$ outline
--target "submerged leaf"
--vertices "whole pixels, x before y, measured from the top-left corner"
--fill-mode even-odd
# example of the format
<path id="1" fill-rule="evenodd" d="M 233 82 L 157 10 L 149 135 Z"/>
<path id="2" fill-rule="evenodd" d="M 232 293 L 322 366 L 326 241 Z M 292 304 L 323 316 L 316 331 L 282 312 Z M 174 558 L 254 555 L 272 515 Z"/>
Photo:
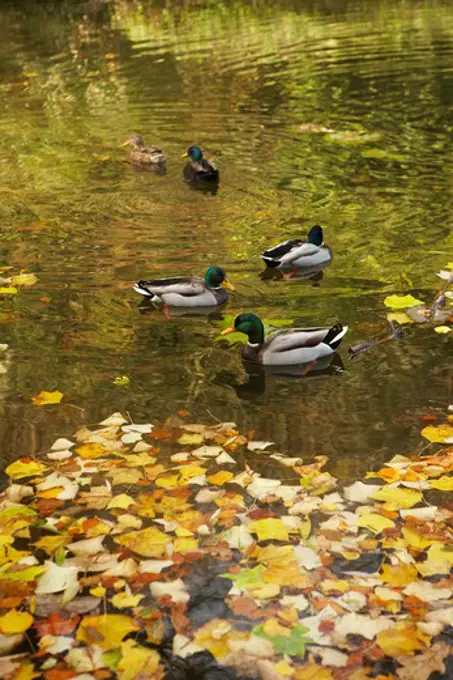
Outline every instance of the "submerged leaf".
<path id="1" fill-rule="evenodd" d="M 57 391 L 50 392 L 46 391 L 42 391 L 37 395 L 32 398 L 33 403 L 37 406 L 42 406 L 52 404 L 56 404 L 60 403 L 64 395 L 61 391 L 55 390 Z"/>

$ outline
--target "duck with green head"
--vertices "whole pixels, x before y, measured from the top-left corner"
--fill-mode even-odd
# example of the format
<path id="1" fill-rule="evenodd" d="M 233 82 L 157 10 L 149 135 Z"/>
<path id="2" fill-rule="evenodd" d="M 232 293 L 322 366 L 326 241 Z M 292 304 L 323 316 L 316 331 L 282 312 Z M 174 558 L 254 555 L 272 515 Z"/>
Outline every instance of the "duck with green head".
<path id="1" fill-rule="evenodd" d="M 188 148 L 187 152 L 183 154 L 183 158 L 188 157 L 190 160 L 184 168 L 183 172 L 184 180 L 189 183 L 200 182 L 208 182 L 215 183 L 219 181 L 219 172 L 215 165 L 210 161 L 204 158 L 203 153 L 200 147 L 196 145 L 193 145 Z"/>
<path id="2" fill-rule="evenodd" d="M 225 270 L 217 266 L 210 266 L 206 272 L 204 279 L 196 277 L 178 277 L 146 281 L 142 280 L 133 285 L 135 291 L 148 298 L 155 303 L 163 303 L 170 307 L 184 307 L 188 308 L 201 307 L 215 307 L 225 304 L 228 299 L 228 291 L 233 291 L 235 287 L 227 280 Z"/>
<path id="3" fill-rule="evenodd" d="M 167 159 L 162 149 L 156 146 L 146 146 L 142 136 L 137 134 L 133 134 L 121 145 L 122 147 L 129 146 L 132 148 L 131 153 L 131 161 L 136 165 L 145 167 L 156 166 L 165 166 Z"/>
<path id="4" fill-rule="evenodd" d="M 271 366 L 283 366 L 312 363 L 332 354 L 337 350 L 348 328 L 339 324 L 329 327 L 298 329 L 285 329 L 274 332 L 266 340 L 262 321 L 255 314 L 245 313 L 236 317 L 233 326 L 223 331 L 222 336 L 234 332 L 244 333 L 248 337 L 248 341 L 242 350 L 242 356 L 245 361 Z"/>

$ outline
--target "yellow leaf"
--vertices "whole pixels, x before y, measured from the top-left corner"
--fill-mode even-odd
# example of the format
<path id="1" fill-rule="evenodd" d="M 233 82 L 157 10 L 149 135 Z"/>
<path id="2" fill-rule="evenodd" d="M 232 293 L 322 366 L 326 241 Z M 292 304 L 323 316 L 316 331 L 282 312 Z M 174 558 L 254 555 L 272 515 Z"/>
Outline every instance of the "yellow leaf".
<path id="1" fill-rule="evenodd" d="M 430 442 L 441 443 L 445 443 L 449 439 L 453 439 L 453 425 L 449 423 L 445 423 L 438 426 L 433 426 L 433 425 L 425 427 L 421 432 L 422 436 L 429 440 Z"/>
<path id="2" fill-rule="evenodd" d="M 118 593 L 113 596 L 110 601 L 113 606 L 119 609 L 137 606 L 144 596 L 143 594 L 134 595 L 123 592 L 124 593 Z"/>
<path id="3" fill-rule="evenodd" d="M 396 623 L 392 626 L 379 632 L 376 639 L 377 643 L 386 655 L 394 657 L 401 655 L 409 655 L 418 650 L 422 649 L 424 645 L 419 638 L 419 631 L 414 623 L 407 623 L 401 621 Z"/>
<path id="4" fill-rule="evenodd" d="M 435 543 L 428 549 L 427 554 L 427 561 L 431 562 L 440 563 L 447 563 L 451 566 L 453 566 L 453 546 L 450 544 L 445 545 L 441 543 Z"/>
<path id="5" fill-rule="evenodd" d="M 311 522 L 309 518 L 308 517 L 301 523 L 300 528 L 300 534 L 302 539 L 306 540 L 309 538 L 311 531 Z"/>
<path id="6" fill-rule="evenodd" d="M 194 463 L 195 464 L 190 464 L 182 467 L 179 471 L 182 480 L 188 480 L 194 477 L 202 476 L 206 473 L 206 469 L 198 464 Z"/>
<path id="7" fill-rule="evenodd" d="M 160 656 L 157 651 L 138 645 L 134 640 L 130 639 L 121 644 L 121 658 L 117 667 L 118 676 L 119 680 L 134 680 L 137 678 L 154 678 L 158 679 L 164 676 L 159 675 L 155 675 L 159 667 Z"/>
<path id="8" fill-rule="evenodd" d="M 104 596 L 106 592 L 106 588 L 102 586 L 98 586 L 89 590 L 90 594 L 94 596 L 95 597 L 102 597 Z"/>
<path id="9" fill-rule="evenodd" d="M 411 564 L 404 564 L 402 563 L 397 565 L 392 565 L 386 564 L 382 566 L 380 575 L 379 576 L 380 580 L 394 587 L 403 587 L 407 585 L 418 578 L 417 568 Z"/>
<path id="10" fill-rule="evenodd" d="M 128 616 L 116 614 L 106 614 L 99 616 L 85 617 L 80 624 L 76 635 L 76 639 L 89 645 L 94 644 L 98 645 L 105 651 L 119 647 L 124 637 L 132 632 L 138 631 L 141 628 Z"/>
<path id="11" fill-rule="evenodd" d="M 292 680 L 333 680 L 333 671 L 327 668 L 324 668 L 314 663 L 308 663 L 296 669 L 294 675 L 292 676 Z"/>
<path id="12" fill-rule="evenodd" d="M 247 590 L 251 596 L 255 599 L 262 600 L 272 599 L 278 596 L 281 590 L 280 584 L 274 583 L 262 583 L 262 584 L 247 586 Z"/>
<path id="13" fill-rule="evenodd" d="M 250 533 L 257 533 L 259 541 L 264 540 L 273 539 L 277 540 L 288 541 L 289 539 L 288 529 L 281 519 L 275 518 L 265 518 L 267 519 L 256 520 L 250 523 L 248 527 Z"/>
<path id="14" fill-rule="evenodd" d="M 14 295 L 18 293 L 17 288 L 13 287 L 0 287 L 0 294 L 7 295 Z"/>
<path id="15" fill-rule="evenodd" d="M 79 446 L 75 449 L 77 454 L 84 459 L 96 459 L 107 455 L 108 452 L 101 443 L 96 443 L 92 442 Z"/>
<path id="16" fill-rule="evenodd" d="M 295 561 L 293 546 L 289 545 L 279 545 L 271 544 L 264 547 L 258 547 L 256 557 L 258 563 L 265 564 L 270 566 L 279 565 L 286 567 L 289 561 Z"/>
<path id="17" fill-rule="evenodd" d="M 395 309 L 404 309 L 419 305 L 423 305 L 425 303 L 417 299 L 411 295 L 401 296 L 396 295 L 392 295 L 385 298 L 384 305 L 390 308 Z"/>
<path id="18" fill-rule="evenodd" d="M 212 653 L 215 658 L 219 660 L 231 651 L 228 643 L 232 640 L 247 639 L 248 634 L 240 632 L 232 628 L 232 625 L 228 621 L 220 619 L 211 619 L 209 622 L 197 630 L 194 640 L 195 644 L 200 645 Z"/>
<path id="19" fill-rule="evenodd" d="M 278 675 L 282 677 L 292 677 L 294 673 L 294 667 L 289 664 L 288 662 L 283 660 L 275 664 L 274 668 Z"/>
<path id="20" fill-rule="evenodd" d="M 234 475 L 232 472 L 222 470 L 207 477 L 208 482 L 213 485 L 222 486 L 226 483 L 233 479 Z"/>
<path id="21" fill-rule="evenodd" d="M 168 489 L 172 489 L 178 487 L 179 474 L 175 474 L 171 475 L 167 475 L 160 477 L 156 480 L 156 486 L 161 488 Z"/>
<path id="22" fill-rule="evenodd" d="M 395 527 L 395 523 L 390 519 L 374 513 L 368 513 L 360 516 L 358 522 L 358 526 L 370 529 L 373 533 L 377 534 L 381 533 L 384 529 L 391 528 Z"/>
<path id="23" fill-rule="evenodd" d="M 27 662 L 20 666 L 19 670 L 15 672 L 14 677 L 13 675 L 12 680 L 32 680 L 41 676 L 41 673 L 36 671 L 34 665 Z"/>
<path id="24" fill-rule="evenodd" d="M 402 527 L 402 533 L 408 545 L 417 550 L 423 551 L 427 547 L 431 545 L 437 539 L 430 539 L 428 534 L 422 534 L 413 529 L 409 527 Z"/>
<path id="25" fill-rule="evenodd" d="M 439 334 L 446 334 L 450 333 L 452 329 L 450 327 L 443 325 L 445 326 L 438 326 L 434 328 L 434 331 Z"/>
<path id="26" fill-rule="evenodd" d="M 11 278 L 11 283 L 15 286 L 32 286 L 38 281 L 38 277 L 33 273 L 24 273 L 22 274 L 16 275 Z"/>
<path id="27" fill-rule="evenodd" d="M 60 403 L 64 395 L 61 391 L 55 390 L 57 391 L 50 392 L 46 391 L 42 391 L 37 395 L 32 398 L 33 403 L 37 406 L 42 406 L 52 404 L 56 404 Z"/>
<path id="28" fill-rule="evenodd" d="M 24 632 L 33 624 L 34 618 L 27 612 L 20 612 L 15 609 L 12 609 L 4 615 L 0 617 L 0 629 L 3 634 L 7 635 L 11 635 Z"/>
<path id="29" fill-rule="evenodd" d="M 266 636 L 272 637 L 281 636 L 286 637 L 290 637 L 291 633 L 291 628 L 282 625 L 277 618 L 272 617 L 263 622 L 262 629 Z"/>
<path id="30" fill-rule="evenodd" d="M 271 564 L 267 570 L 261 575 L 264 582 L 278 584 L 282 586 L 289 585 L 297 585 L 301 588 L 310 586 L 310 581 L 305 571 L 304 573 L 297 562 L 290 562 L 285 565 L 278 564 Z"/>
<path id="31" fill-rule="evenodd" d="M 152 526 L 144 529 L 123 534 L 115 539 L 116 542 L 127 547 L 131 550 L 142 556 L 151 558 L 164 556 L 166 553 L 166 547 L 170 542 L 170 537 L 161 531 L 156 527 Z"/>
<path id="32" fill-rule="evenodd" d="M 351 585 L 348 581 L 344 580 L 338 580 L 326 579 L 320 582 L 319 586 L 323 593 L 328 594 L 340 592 L 340 593 L 344 593 L 351 589 Z"/>
<path id="33" fill-rule="evenodd" d="M 395 488 L 389 486 L 385 486 L 370 496 L 373 499 L 381 501 L 385 501 L 385 508 L 388 510 L 396 510 L 410 508 L 423 500 L 423 494 L 416 490 L 401 487 Z"/>
<path id="34" fill-rule="evenodd" d="M 135 504 L 134 499 L 130 496 L 126 494 L 120 494 L 114 497 L 107 505 L 107 509 L 112 509 L 116 508 L 123 509 L 127 509 L 131 505 Z"/>
<path id="35" fill-rule="evenodd" d="M 453 476 L 445 475 L 437 479 L 430 481 L 431 487 L 443 491 L 453 491 Z"/>
<path id="36" fill-rule="evenodd" d="M 40 474 L 47 469 L 46 465 L 30 459 L 22 458 L 11 464 L 5 470 L 6 474 L 13 479 L 20 479 L 26 477 L 35 476 Z"/>
<path id="37" fill-rule="evenodd" d="M 182 553 L 191 552 L 196 552 L 198 549 L 198 540 L 195 538 L 186 538 L 180 537 L 182 538 L 176 538 L 173 543 L 173 548 L 174 552 Z"/>
<path id="38" fill-rule="evenodd" d="M 204 439 L 203 435 L 199 434 L 193 434 L 185 433 L 176 442 L 182 445 L 198 445 L 203 443 Z"/>
<path id="39" fill-rule="evenodd" d="M 390 321 L 394 321 L 399 324 L 402 325 L 409 323 L 413 323 L 413 321 L 408 315 L 403 312 L 392 312 L 387 315 L 388 320 Z"/>
<path id="40" fill-rule="evenodd" d="M 67 539 L 63 536 L 58 535 L 56 536 L 45 536 L 35 542 L 35 547 L 44 550 L 47 554 L 51 556 L 55 554 L 60 548 L 64 546 Z"/>

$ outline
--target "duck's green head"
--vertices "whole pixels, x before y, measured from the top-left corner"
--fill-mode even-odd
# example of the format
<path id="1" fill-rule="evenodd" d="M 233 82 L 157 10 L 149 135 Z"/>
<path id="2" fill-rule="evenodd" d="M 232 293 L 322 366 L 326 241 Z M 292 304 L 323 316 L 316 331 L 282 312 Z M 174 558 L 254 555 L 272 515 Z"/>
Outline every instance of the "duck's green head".
<path id="1" fill-rule="evenodd" d="M 192 145 L 194 146 L 189 147 L 186 155 L 194 162 L 201 162 L 203 155 L 202 151 L 200 147 L 196 145 Z"/>
<path id="2" fill-rule="evenodd" d="M 234 291 L 234 287 L 232 285 L 227 279 L 225 270 L 218 266 L 210 266 L 205 275 L 205 282 L 208 288 L 218 288 L 221 286 L 227 290 Z"/>
<path id="3" fill-rule="evenodd" d="M 264 344 L 264 327 L 262 322 L 255 314 L 249 313 L 239 314 L 235 319 L 233 326 L 223 331 L 222 336 L 234 332 L 240 332 L 246 334 L 251 344 L 257 344 L 261 345 Z"/>

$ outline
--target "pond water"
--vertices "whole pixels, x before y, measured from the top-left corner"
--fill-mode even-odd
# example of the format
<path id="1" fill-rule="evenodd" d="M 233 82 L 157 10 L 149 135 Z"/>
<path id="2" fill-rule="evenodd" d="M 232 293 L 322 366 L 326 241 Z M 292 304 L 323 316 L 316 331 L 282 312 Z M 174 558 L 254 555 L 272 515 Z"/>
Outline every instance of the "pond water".
<path id="1" fill-rule="evenodd" d="M 334 460 L 336 475 L 353 476 L 395 454 L 421 447 L 419 416 L 451 400 L 451 339 L 421 326 L 409 326 L 405 341 L 384 344 L 349 361 L 348 346 L 388 333 L 384 298 L 391 293 L 411 293 L 431 302 L 439 282 L 434 273 L 452 259 L 453 6 L 436 0 L 419 1 L 223 2 L 53 2 L 3 1 L 0 8 L 0 217 L 2 265 L 37 273 L 38 284 L 0 300 L 0 341 L 9 343 L 10 355 L 1 378 L 0 446 L 6 460 L 40 451 L 57 434 L 72 433 L 79 422 L 96 422 L 114 411 L 129 412 L 135 421 L 163 419 L 184 408 L 195 421 L 233 420 L 291 453 L 326 453 Z M 238 290 L 225 313 L 253 311 L 268 319 L 288 319 L 299 325 L 349 324 L 350 330 L 340 351 L 345 371 L 298 380 L 272 376 L 248 383 L 238 349 L 214 341 L 219 329 L 210 318 L 166 318 L 158 312 L 146 312 L 130 285 L 139 278 L 204 272 L 210 264 L 222 264 Z M 303 236 L 314 223 L 322 224 L 335 258 L 320 282 L 261 280 L 260 251 L 288 237 Z M 181 153 L 192 143 L 199 143 L 220 167 L 221 183 L 217 195 L 195 192 L 183 183 Z M 134 171 L 119 144 L 136 130 L 150 143 L 162 145 L 169 157 L 167 176 Z M 37 408 L 30 399 L 41 390 L 55 389 L 66 394 L 61 405 Z M 127 387 L 112 384 L 121 374 L 130 377 Z"/>

